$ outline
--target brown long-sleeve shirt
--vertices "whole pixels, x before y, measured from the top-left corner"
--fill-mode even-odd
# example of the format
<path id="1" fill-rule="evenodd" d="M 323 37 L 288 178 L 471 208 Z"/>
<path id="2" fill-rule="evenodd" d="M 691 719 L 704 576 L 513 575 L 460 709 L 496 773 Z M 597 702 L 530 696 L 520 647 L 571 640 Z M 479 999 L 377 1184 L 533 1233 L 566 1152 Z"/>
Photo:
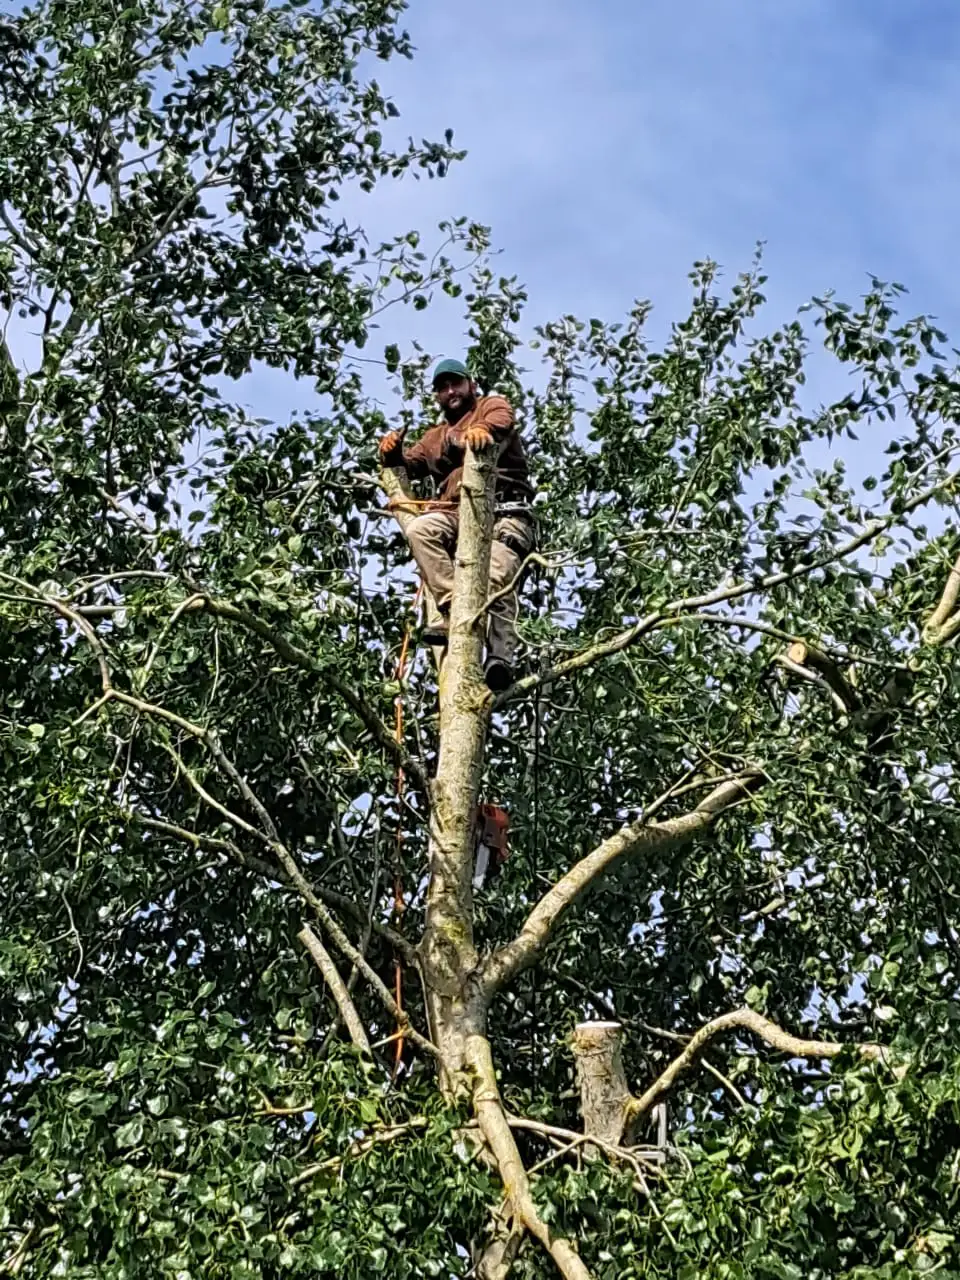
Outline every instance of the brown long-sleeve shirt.
<path id="1" fill-rule="evenodd" d="M 500 448 L 496 477 L 496 498 L 504 502 L 526 502 L 534 496 L 526 456 L 514 420 L 513 410 L 507 400 L 498 395 L 479 398 L 473 409 L 454 426 L 442 424 L 427 429 L 416 443 L 407 449 L 399 449 L 384 459 L 385 466 L 404 466 L 409 476 L 415 480 L 432 474 L 438 481 L 437 497 L 444 500 L 458 501 L 462 482 L 465 447 L 463 441 L 464 434 L 470 427 L 481 426 L 487 428 Z"/>

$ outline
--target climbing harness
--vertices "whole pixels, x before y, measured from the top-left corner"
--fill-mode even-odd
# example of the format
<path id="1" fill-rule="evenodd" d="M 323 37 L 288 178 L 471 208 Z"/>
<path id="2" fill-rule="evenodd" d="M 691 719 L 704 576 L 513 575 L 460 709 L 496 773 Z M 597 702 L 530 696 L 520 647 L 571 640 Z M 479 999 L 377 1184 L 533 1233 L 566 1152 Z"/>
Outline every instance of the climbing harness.
<path id="1" fill-rule="evenodd" d="M 410 497 L 392 498 L 382 507 L 373 508 L 368 514 L 374 517 L 391 516 L 397 512 L 405 512 L 409 514 L 421 514 L 434 511 L 457 511 L 460 505 L 459 501 L 432 498 L 428 499 L 418 499 Z M 536 523 L 535 509 L 529 504 L 521 502 L 499 503 L 494 510 L 494 518 L 509 517 L 525 517 Z"/>

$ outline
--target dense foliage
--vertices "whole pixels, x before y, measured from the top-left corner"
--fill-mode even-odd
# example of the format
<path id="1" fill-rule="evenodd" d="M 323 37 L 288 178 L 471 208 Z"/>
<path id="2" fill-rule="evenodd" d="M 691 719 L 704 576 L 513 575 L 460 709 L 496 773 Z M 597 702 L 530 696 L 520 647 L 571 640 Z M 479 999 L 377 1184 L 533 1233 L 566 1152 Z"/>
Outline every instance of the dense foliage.
<path id="1" fill-rule="evenodd" d="M 509 981 L 490 1011 L 489 1037 L 509 1110 L 571 1130 L 579 1127 L 568 1032 L 583 1016 L 616 1017 L 628 1028 L 627 1075 L 639 1094 L 711 1018 L 747 1006 L 797 1034 L 852 1045 L 840 1058 L 789 1057 L 745 1032 L 718 1037 L 670 1094 L 670 1158 L 643 1193 L 632 1165 L 520 1133 L 542 1219 L 574 1240 L 596 1277 L 896 1277 L 957 1267 L 960 940 L 956 934 L 958 687 L 955 546 L 960 375 L 939 352 L 945 335 L 897 314 L 901 288 L 878 283 L 856 308 L 820 298 L 805 316 L 764 335 L 759 265 L 722 292 L 708 262 L 694 268 L 691 311 L 658 350 L 645 338 L 646 304 L 620 325 L 564 318 L 537 333 L 545 378 L 521 369 L 522 290 L 490 272 L 483 228 L 454 223 L 432 259 L 413 232 L 375 249 L 336 215 L 340 191 L 415 172 L 440 175 L 457 156 L 448 141 L 388 149 L 390 104 L 368 76 L 374 58 L 408 54 L 398 0 L 193 4 L 48 0 L 0 23 L 0 297 L 7 313 L 0 464 L 0 1055 L 0 1264 L 21 1277 L 466 1276 L 502 1188 L 463 1137 L 464 1107 L 440 1096 L 433 1061 L 408 1041 L 396 1075 L 391 1042 L 366 1059 L 343 1039 L 333 1002 L 297 933 L 309 919 L 335 952 L 337 922 L 391 991 L 397 966 L 413 1026 L 426 1031 L 414 954 L 423 923 L 428 831 L 415 762 L 435 767 L 437 681 L 421 651 L 398 686 L 395 663 L 412 617 L 406 543 L 378 507 L 374 444 L 385 423 L 354 358 L 383 307 L 459 293 L 458 272 L 480 254 L 464 296 L 474 368 L 514 398 L 536 464 L 542 558 L 524 588 L 528 675 L 493 713 L 481 793 L 511 811 L 511 858 L 473 904 L 477 944 L 487 954 L 512 939 L 543 892 L 622 824 L 669 824 L 725 780 L 745 780 L 741 794 L 690 840 L 656 839 L 610 868 L 553 930 L 536 965 Z M 282 423 L 249 419 L 234 381 L 264 364 L 313 381 L 320 409 Z M 377 351 L 411 422 L 423 421 L 424 352 Z M 803 391 L 810 345 L 818 341 L 851 390 L 819 409 Z M 397 1024 L 362 974 L 352 994 L 371 1042 L 387 1041 Z M 398 801 L 392 738 L 396 697 L 406 708 L 407 789 Z M 553 1262 L 528 1239 L 512 1274 L 549 1276 Z M 841 458 L 857 435 L 872 475 L 851 481 Z M 861 1059 L 853 1046 L 873 1040 L 892 1047 L 881 1061 Z"/>

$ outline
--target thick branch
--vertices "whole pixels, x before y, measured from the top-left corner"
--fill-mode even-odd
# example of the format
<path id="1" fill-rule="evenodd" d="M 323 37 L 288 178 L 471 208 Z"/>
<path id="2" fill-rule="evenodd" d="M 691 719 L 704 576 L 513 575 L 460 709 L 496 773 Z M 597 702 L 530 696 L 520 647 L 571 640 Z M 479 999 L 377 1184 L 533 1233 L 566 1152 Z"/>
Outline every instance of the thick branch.
<path id="1" fill-rule="evenodd" d="M 493 1211 L 489 1228 L 492 1239 L 476 1263 L 476 1280 L 508 1280 L 524 1237 L 524 1232 L 512 1221 L 509 1202 L 503 1202 Z"/>
<path id="2" fill-rule="evenodd" d="M 485 740 L 491 702 L 481 668 L 482 631 L 472 622 L 487 598 L 493 521 L 496 450 L 477 451 L 466 450 L 461 493 L 447 655 L 440 672 L 440 742 L 429 833 L 430 872 L 421 950 L 432 1036 L 445 1051 L 445 1087 L 454 1092 L 453 1082 L 462 1068 L 462 1036 L 456 1025 L 467 997 L 467 985 L 478 961 L 473 934 L 472 884 L 475 824 Z M 440 1041 L 441 1032 L 450 1037 L 446 1046 Z"/>
<path id="3" fill-rule="evenodd" d="M 744 1008 L 730 1012 L 715 1019 L 695 1033 L 684 1050 L 640 1097 L 632 1100 L 628 1108 L 631 1119 L 643 1116 L 657 1101 L 671 1089 L 681 1075 L 692 1066 L 699 1054 L 713 1038 L 725 1031 L 734 1028 L 750 1030 L 776 1050 L 794 1057 L 834 1058 L 850 1046 L 832 1042 L 805 1040 L 794 1036 L 752 1010 Z M 878 1044 L 861 1044 L 853 1047 L 864 1059 L 884 1062 L 887 1050 Z"/>
<path id="4" fill-rule="evenodd" d="M 371 1056 L 371 1051 L 369 1041 L 358 1012 L 332 959 L 309 925 L 305 923 L 298 937 L 311 954 L 329 988 L 340 1015 L 354 1045 L 364 1056 Z"/>
<path id="5" fill-rule="evenodd" d="M 649 826 L 645 818 L 624 827 L 575 864 L 540 900 L 528 917 L 517 936 L 493 955 L 484 966 L 483 983 L 486 993 L 492 995 L 517 973 L 531 965 L 545 945 L 563 914 L 611 867 L 625 858 L 667 849 L 691 840 L 709 828 L 718 816 L 760 788 L 766 780 L 760 770 L 748 770 L 738 777 L 716 787 L 693 811 Z"/>
<path id="6" fill-rule="evenodd" d="M 480 1129 L 496 1161 L 514 1220 L 538 1240 L 550 1254 L 564 1280 L 591 1280 L 590 1273 L 569 1241 L 552 1233 L 537 1211 L 530 1192 L 529 1179 L 512 1134 L 499 1093 L 489 1045 L 484 1036 L 474 1035 L 467 1040 L 467 1061 L 474 1074 L 473 1107 Z"/>
<path id="7" fill-rule="evenodd" d="M 955 612 L 960 593 L 960 556 L 951 567 L 940 601 L 924 627 L 924 638 L 928 644 L 939 644 L 950 638 L 960 627 L 960 613 Z"/>

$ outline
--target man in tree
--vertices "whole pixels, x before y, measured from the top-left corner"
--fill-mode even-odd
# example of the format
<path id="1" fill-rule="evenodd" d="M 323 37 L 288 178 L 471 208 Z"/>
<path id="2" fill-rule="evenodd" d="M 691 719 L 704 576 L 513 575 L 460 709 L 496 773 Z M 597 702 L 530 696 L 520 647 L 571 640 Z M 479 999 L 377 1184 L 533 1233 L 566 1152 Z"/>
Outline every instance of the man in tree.
<path id="1" fill-rule="evenodd" d="M 533 496 L 527 461 L 510 404 L 501 396 L 481 396 L 464 363 L 448 358 L 437 365 L 432 385 L 445 422 L 428 429 L 414 446 L 404 450 L 402 433 L 390 431 L 379 445 L 383 466 L 404 469 L 413 480 L 432 475 L 438 483 L 436 501 L 408 526 L 407 535 L 416 562 L 442 616 L 439 624 L 425 632 L 427 643 L 445 644 L 454 575 L 454 561 L 459 527 L 458 514 L 465 449 L 499 448 L 496 482 L 497 515 L 493 533 L 489 585 L 492 596 L 511 583 L 534 542 L 534 523 L 527 507 Z M 487 685 L 494 691 L 501 691 L 511 684 L 518 640 L 516 631 L 517 595 L 513 589 L 491 604 L 485 670 Z"/>

